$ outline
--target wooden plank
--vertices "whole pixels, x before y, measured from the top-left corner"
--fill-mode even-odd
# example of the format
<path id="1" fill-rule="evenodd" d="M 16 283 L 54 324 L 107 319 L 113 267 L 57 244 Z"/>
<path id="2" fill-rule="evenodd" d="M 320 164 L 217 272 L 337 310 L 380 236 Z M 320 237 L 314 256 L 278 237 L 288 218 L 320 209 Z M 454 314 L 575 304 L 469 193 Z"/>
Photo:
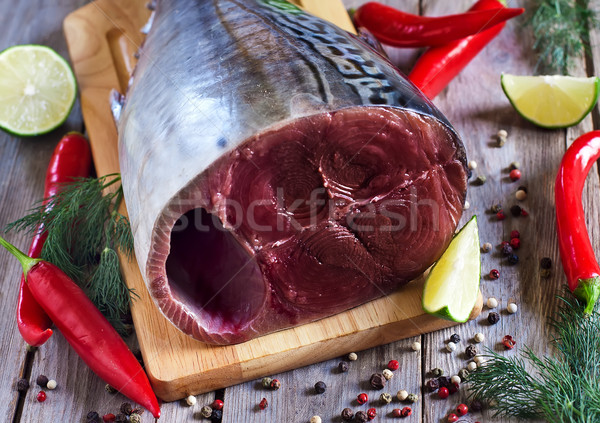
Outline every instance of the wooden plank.
<path id="1" fill-rule="evenodd" d="M 352 33 L 356 33 L 354 26 L 347 12 L 342 0 L 329 0 L 325 1 L 321 0 L 289 0 L 293 3 L 301 7 L 316 16 L 326 19 L 347 31 Z"/>

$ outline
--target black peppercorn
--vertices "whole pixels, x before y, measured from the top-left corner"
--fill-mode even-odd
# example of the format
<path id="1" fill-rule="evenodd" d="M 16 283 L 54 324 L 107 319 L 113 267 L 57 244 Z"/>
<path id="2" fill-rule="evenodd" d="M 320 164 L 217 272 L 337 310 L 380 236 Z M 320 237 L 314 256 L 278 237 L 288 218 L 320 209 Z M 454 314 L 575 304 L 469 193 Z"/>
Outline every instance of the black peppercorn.
<path id="1" fill-rule="evenodd" d="M 519 186 L 518 189 L 519 190 L 524 191 L 526 193 L 528 192 L 527 187 L 523 186 Z"/>
<path id="2" fill-rule="evenodd" d="M 43 388 L 46 388 L 49 378 L 44 375 L 39 375 L 36 380 L 36 384 Z"/>
<path id="3" fill-rule="evenodd" d="M 326 385 L 324 382 L 320 381 L 314 385 L 315 390 L 317 394 L 323 394 L 326 390 Z"/>
<path id="4" fill-rule="evenodd" d="M 482 402 L 476 399 L 474 399 L 471 403 L 469 408 L 471 411 L 478 412 L 482 410 L 483 409 L 483 405 Z"/>
<path id="5" fill-rule="evenodd" d="M 511 245 L 507 244 L 503 244 L 501 248 L 501 251 L 504 256 L 509 256 L 513 254 L 513 249 Z"/>
<path id="6" fill-rule="evenodd" d="M 128 415 L 132 414 L 132 406 L 130 403 L 126 402 L 124 403 L 122 403 L 120 407 L 120 412 L 126 415 Z"/>
<path id="7" fill-rule="evenodd" d="M 375 389 L 380 390 L 384 388 L 386 384 L 386 380 L 382 373 L 373 373 L 370 379 L 370 385 Z"/>
<path id="8" fill-rule="evenodd" d="M 470 345 L 466 348 L 465 353 L 465 354 L 468 358 L 472 358 L 476 356 L 477 354 L 477 350 L 475 346 L 474 345 Z"/>
<path id="9" fill-rule="evenodd" d="M 220 421 L 222 418 L 222 410 L 219 410 L 213 409 L 210 419 L 214 422 L 216 421 Z"/>
<path id="10" fill-rule="evenodd" d="M 449 377 L 445 376 L 441 376 L 440 378 L 439 376 L 437 380 L 439 384 L 439 387 L 442 387 L 449 388 L 451 384 L 451 381 Z"/>
<path id="11" fill-rule="evenodd" d="M 455 343 L 459 343 L 461 339 L 459 335 L 455 333 L 456 334 L 451 335 L 450 337 L 450 341 Z"/>
<path id="12" fill-rule="evenodd" d="M 540 263 L 540 267 L 543 269 L 550 269 L 552 266 L 552 262 L 551 258 L 547 257 L 545 257 L 541 259 Z"/>
<path id="13" fill-rule="evenodd" d="M 516 254 L 510 254 L 512 255 L 508 256 L 508 262 L 512 265 L 518 264 L 519 258 Z"/>
<path id="14" fill-rule="evenodd" d="M 25 393 L 28 389 L 30 385 L 28 380 L 26 379 L 20 379 L 17 381 L 17 385 L 16 387 L 18 392 L 23 393 Z"/>
<path id="15" fill-rule="evenodd" d="M 100 418 L 99 414 L 95 411 L 91 411 L 87 414 L 86 419 L 87 423 L 98 423 L 101 421 Z"/>
<path id="16" fill-rule="evenodd" d="M 341 373 L 344 373 L 348 371 L 349 367 L 347 363 L 342 361 L 338 364 L 338 368 Z"/>
<path id="17" fill-rule="evenodd" d="M 426 384 L 427 389 L 431 392 L 435 392 L 440 386 L 438 379 L 431 379 L 427 381 Z"/>
<path id="18" fill-rule="evenodd" d="M 108 384 L 106 384 L 105 387 L 105 391 L 109 393 L 109 394 L 113 394 L 117 393 L 117 390 L 110 385 Z"/>
<path id="19" fill-rule="evenodd" d="M 115 422 L 118 423 L 123 423 L 128 422 L 127 416 L 124 414 L 120 413 L 116 415 Z"/>
<path id="20" fill-rule="evenodd" d="M 370 420 L 366 412 L 362 411 L 358 411 L 355 416 L 355 420 L 358 422 L 363 423 L 365 423 Z"/>
<path id="21" fill-rule="evenodd" d="M 351 421 L 354 417 L 354 413 L 350 408 L 346 408 L 342 411 L 341 416 L 342 420 L 347 421 Z"/>
<path id="22" fill-rule="evenodd" d="M 498 323 L 500 319 L 500 315 L 496 312 L 490 312 L 488 315 L 488 322 L 492 325 L 494 325 Z"/>
<path id="23" fill-rule="evenodd" d="M 521 215 L 521 211 L 522 211 L 521 207 L 517 205 L 512 205 L 510 209 L 511 214 L 515 217 L 519 217 Z"/>

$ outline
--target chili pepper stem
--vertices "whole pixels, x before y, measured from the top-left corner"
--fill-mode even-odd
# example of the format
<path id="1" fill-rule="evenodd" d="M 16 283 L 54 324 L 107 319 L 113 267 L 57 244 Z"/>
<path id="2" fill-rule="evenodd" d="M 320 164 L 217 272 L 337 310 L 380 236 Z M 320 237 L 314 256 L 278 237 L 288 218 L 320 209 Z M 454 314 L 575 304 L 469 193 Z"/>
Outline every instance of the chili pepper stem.
<path id="1" fill-rule="evenodd" d="M 22 266 L 26 282 L 27 280 L 27 275 L 30 270 L 38 263 L 42 261 L 41 259 L 36 259 L 28 257 L 28 256 L 13 245 L 4 239 L 5 238 L 0 237 L 0 244 L 5 248 L 14 256 L 18 259 Z"/>
<path id="2" fill-rule="evenodd" d="M 600 276 L 596 276 L 586 279 L 580 279 L 577 288 L 572 292 L 576 297 L 584 302 L 585 302 L 585 306 L 584 313 L 588 315 L 592 314 L 595 305 L 597 301 L 600 296 Z"/>

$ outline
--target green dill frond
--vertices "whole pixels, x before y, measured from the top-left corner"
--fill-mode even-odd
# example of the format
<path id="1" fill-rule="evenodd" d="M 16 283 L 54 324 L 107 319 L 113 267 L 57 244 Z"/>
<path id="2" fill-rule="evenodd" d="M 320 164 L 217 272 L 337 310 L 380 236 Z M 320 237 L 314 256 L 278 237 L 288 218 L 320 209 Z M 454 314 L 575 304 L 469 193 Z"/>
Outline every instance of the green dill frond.
<path id="1" fill-rule="evenodd" d="M 539 55 L 536 71 L 551 74 L 568 74 L 576 59 L 580 59 L 586 51 L 589 44 L 589 31 L 598 26 L 598 19 L 596 11 L 589 8 L 588 0 L 535 0 L 532 5 L 533 13 L 529 22 L 533 30 L 534 42 L 534 49 Z"/>
<path id="2" fill-rule="evenodd" d="M 597 310 L 591 315 L 586 317 L 583 306 L 565 289 L 559 298 L 560 302 L 554 318 L 549 321 L 553 332 L 552 342 L 556 352 L 551 356 L 539 357 L 526 346 L 519 356 L 507 358 L 489 350 L 486 357 L 490 360 L 484 365 L 468 376 L 470 396 L 488 403 L 495 416 L 515 417 L 525 419 L 543 419 L 551 423 L 574 422 L 591 423 L 600 421 L 600 348 L 600 315 Z"/>

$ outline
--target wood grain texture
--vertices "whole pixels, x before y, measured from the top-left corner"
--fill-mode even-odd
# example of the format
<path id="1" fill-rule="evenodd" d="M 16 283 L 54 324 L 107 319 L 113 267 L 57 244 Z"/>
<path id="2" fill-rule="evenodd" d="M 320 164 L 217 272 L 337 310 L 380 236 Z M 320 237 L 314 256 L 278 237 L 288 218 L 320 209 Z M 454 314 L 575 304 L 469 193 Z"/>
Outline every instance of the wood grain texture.
<path id="1" fill-rule="evenodd" d="M 212 346 L 196 341 L 180 332 L 163 317 L 148 294 L 138 269 L 134 263 L 123 260 L 125 277 L 130 287 L 140 294 L 140 299 L 133 304 L 132 313 L 147 371 L 158 396 L 167 401 L 177 400 L 187 395 L 207 392 L 263 376 L 268 366 L 272 372 L 281 372 L 332 358 L 356 349 L 360 350 L 449 326 L 453 323 L 426 315 L 421 308 L 422 284 L 413 283 L 392 295 L 320 321 L 272 334 L 236 346 Z M 102 175 L 118 171 L 116 144 L 117 138 L 107 102 L 111 88 L 119 88 L 120 75 L 128 75 L 131 69 L 123 69 L 123 64 L 128 63 L 140 42 L 138 30 L 147 19 L 148 14 L 141 1 L 131 2 L 126 7 L 114 0 L 99 0 L 70 15 L 65 22 L 65 30 L 75 71 L 81 88 L 83 114 L 92 145 L 97 172 Z M 111 44 L 109 35 L 117 31 L 124 41 Z M 310 11 L 314 4 L 305 0 L 302 5 Z M 316 12 L 329 13 L 329 8 L 318 7 Z"/>

